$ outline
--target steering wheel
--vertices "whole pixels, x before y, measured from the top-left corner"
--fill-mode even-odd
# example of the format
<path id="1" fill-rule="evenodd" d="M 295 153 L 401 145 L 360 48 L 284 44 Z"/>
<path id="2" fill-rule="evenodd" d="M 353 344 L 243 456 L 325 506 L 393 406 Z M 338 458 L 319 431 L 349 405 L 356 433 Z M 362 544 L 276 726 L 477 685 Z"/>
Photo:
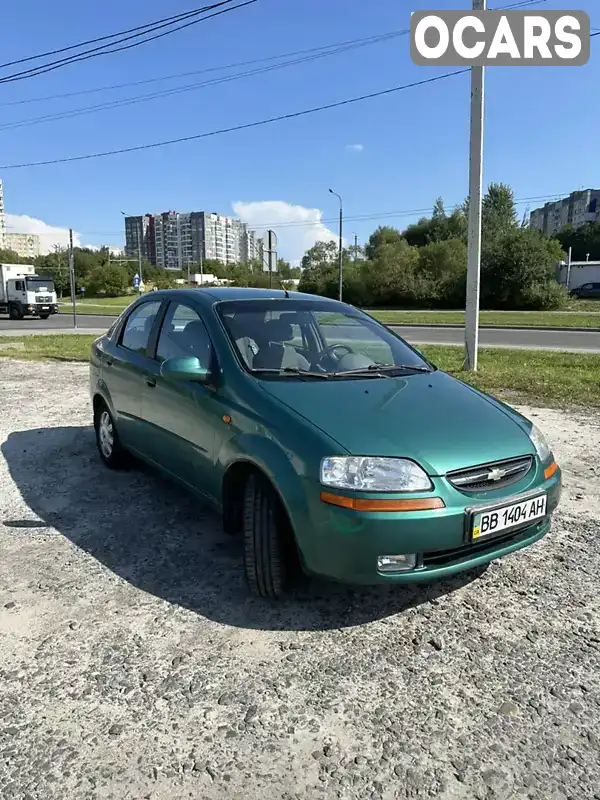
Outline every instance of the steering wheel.
<path id="1" fill-rule="evenodd" d="M 341 355 L 346 355 L 354 352 L 351 348 L 343 344 L 335 343 L 326 347 L 325 347 L 319 355 L 316 362 L 318 366 L 320 366 L 325 357 L 333 355 L 336 349 L 343 349 L 345 352 Z M 338 359 L 343 356 L 339 356 Z"/>

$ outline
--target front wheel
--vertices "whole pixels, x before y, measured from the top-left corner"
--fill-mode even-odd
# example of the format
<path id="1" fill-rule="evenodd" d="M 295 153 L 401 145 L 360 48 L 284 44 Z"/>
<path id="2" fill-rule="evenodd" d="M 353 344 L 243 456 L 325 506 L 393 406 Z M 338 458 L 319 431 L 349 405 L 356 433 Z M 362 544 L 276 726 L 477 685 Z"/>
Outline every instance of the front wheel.
<path id="1" fill-rule="evenodd" d="M 97 407 L 94 417 L 94 425 L 96 436 L 96 441 L 99 454 L 106 466 L 112 469 L 119 469 L 126 465 L 126 453 L 121 444 L 120 439 L 111 414 L 106 405 L 103 403 Z"/>
<path id="2" fill-rule="evenodd" d="M 289 584 L 290 572 L 290 557 L 289 552 L 292 542 L 292 535 L 279 499 L 267 481 L 259 475 L 250 475 L 245 488 L 243 507 L 244 565 L 246 579 L 251 593 L 260 597 L 276 599 L 284 595 Z"/>
<path id="3" fill-rule="evenodd" d="M 14 320 L 18 320 L 23 319 L 23 314 L 19 307 L 15 305 L 11 305 L 9 313 L 10 319 Z"/>

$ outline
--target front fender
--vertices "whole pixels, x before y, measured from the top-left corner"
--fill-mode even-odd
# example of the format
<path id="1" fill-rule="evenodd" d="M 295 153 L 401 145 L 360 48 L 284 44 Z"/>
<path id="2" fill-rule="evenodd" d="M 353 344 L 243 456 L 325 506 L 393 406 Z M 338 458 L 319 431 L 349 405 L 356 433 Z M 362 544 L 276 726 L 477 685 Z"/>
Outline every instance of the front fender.
<path id="1" fill-rule="evenodd" d="M 271 438 L 255 433 L 243 433 L 225 442 L 218 458 L 219 468 L 223 475 L 236 463 L 244 462 L 254 466 L 266 475 L 277 492 L 289 517 L 297 542 L 302 550 L 303 531 L 309 530 L 309 512 L 307 500 L 307 465 L 296 456 L 288 452 Z"/>

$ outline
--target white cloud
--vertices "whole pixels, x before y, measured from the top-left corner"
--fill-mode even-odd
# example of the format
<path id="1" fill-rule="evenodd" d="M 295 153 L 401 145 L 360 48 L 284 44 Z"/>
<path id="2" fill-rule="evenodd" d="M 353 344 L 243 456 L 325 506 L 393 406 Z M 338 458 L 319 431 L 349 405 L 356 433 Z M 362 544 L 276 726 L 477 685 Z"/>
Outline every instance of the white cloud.
<path id="1" fill-rule="evenodd" d="M 361 152 L 364 150 L 364 146 L 362 144 L 358 143 L 356 144 L 350 144 L 346 145 L 346 148 L 345 148 L 347 152 Z"/>
<path id="2" fill-rule="evenodd" d="M 263 201 L 245 202 L 239 201 L 232 204 L 234 212 L 261 236 L 268 227 L 277 232 L 278 242 L 278 255 L 297 265 L 306 251 L 318 241 L 337 241 L 337 234 L 328 229 L 322 221 L 323 212 L 319 209 L 290 204 L 284 201 Z"/>
<path id="3" fill-rule="evenodd" d="M 53 251 L 55 245 L 59 245 L 62 247 L 67 247 L 69 243 L 69 229 L 58 227 L 50 225 L 38 219 L 25 215 L 19 215 L 5 214 L 7 234 L 14 233 L 37 234 L 40 238 L 40 253 L 45 254 Z M 74 246 L 81 246 L 80 236 L 74 231 L 73 234 L 73 240 Z"/>

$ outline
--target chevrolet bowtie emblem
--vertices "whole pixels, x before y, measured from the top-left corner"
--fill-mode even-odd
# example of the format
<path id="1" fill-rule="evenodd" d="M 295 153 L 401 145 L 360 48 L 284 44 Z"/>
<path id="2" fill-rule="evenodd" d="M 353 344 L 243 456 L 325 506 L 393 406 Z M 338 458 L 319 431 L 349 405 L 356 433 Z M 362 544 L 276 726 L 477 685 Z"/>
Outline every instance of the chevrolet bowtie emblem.
<path id="1" fill-rule="evenodd" d="M 502 479 L 505 475 L 506 471 L 502 469 L 495 468 L 489 472 L 487 476 L 488 480 L 493 481 L 498 481 Z"/>

